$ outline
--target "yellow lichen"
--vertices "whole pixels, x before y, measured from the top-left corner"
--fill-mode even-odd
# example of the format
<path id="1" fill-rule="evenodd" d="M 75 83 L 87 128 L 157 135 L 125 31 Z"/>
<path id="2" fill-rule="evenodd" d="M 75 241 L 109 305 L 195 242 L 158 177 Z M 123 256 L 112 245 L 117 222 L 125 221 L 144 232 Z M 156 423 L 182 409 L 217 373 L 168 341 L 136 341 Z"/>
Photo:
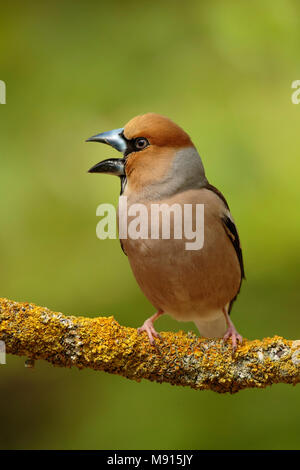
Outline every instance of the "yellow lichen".
<path id="1" fill-rule="evenodd" d="M 272 384 L 282 382 L 295 384 L 300 381 L 300 341 L 291 341 L 277 336 L 254 341 L 244 340 L 233 355 L 231 341 L 214 340 L 196 337 L 193 333 L 186 334 L 181 331 L 175 334 L 166 332 L 161 334 L 162 339 L 156 341 L 156 346 L 150 346 L 146 334 L 138 335 L 136 329 L 120 326 L 113 316 L 92 318 L 69 316 L 27 303 L 20 303 L 0 298 L 0 339 L 5 341 L 7 353 L 26 356 L 30 363 L 36 359 L 43 359 L 55 365 L 67 367 L 75 366 L 81 369 L 87 367 L 121 375 L 139 382 L 143 378 L 153 381 L 170 383 L 176 385 L 188 386 L 200 390 L 210 389 L 222 393 L 227 392 L 234 393 L 242 389 L 255 387 L 262 388 Z"/>

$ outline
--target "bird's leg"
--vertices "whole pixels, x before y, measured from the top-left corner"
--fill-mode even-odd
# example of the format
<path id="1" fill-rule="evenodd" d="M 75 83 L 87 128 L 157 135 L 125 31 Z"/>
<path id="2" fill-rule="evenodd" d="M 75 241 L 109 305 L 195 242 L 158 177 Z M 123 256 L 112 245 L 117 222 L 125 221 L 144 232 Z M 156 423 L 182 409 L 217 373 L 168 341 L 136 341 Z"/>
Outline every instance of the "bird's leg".
<path id="1" fill-rule="evenodd" d="M 243 338 L 242 337 L 237 331 L 235 327 L 228 314 L 226 306 L 225 308 L 224 306 L 223 311 L 227 325 L 227 330 L 223 338 L 225 342 L 230 336 L 232 340 L 232 345 L 233 351 L 235 351 L 237 347 L 237 341 L 241 343 L 243 342 Z"/>
<path id="2" fill-rule="evenodd" d="M 155 329 L 154 326 L 154 321 L 158 318 L 163 314 L 163 311 L 159 310 L 155 313 L 155 314 L 146 320 L 143 325 L 139 328 L 138 329 L 138 334 L 142 333 L 144 330 L 147 334 L 151 345 L 155 344 L 154 343 L 154 337 L 160 338 L 161 340 L 161 337 Z"/>

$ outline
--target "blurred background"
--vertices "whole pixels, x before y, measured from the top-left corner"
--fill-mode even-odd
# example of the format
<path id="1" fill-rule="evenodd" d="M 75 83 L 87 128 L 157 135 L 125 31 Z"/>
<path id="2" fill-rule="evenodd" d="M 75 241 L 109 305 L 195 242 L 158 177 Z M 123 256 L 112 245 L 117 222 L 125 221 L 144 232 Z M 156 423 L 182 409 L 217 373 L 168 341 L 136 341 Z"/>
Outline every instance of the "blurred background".
<path id="1" fill-rule="evenodd" d="M 103 202 L 117 203 L 120 185 L 117 178 L 86 174 L 87 170 L 100 160 L 116 155 L 112 148 L 84 142 L 86 138 L 101 131 L 121 127 L 133 116 L 151 111 L 169 116 L 190 134 L 202 157 L 209 180 L 225 194 L 239 228 L 244 254 L 247 279 L 232 312 L 234 323 L 243 336 L 252 339 L 276 335 L 300 339 L 299 291 L 300 239 L 300 174 L 299 141 L 300 105 L 291 104 L 292 82 L 300 78 L 300 4 L 295 0 L 254 0 L 250 3 L 232 1 L 182 2 L 93 1 L 77 2 L 2 2 L 0 20 L 0 78 L 7 84 L 7 105 L 0 105 L 1 211 L 0 249 L 0 296 L 20 301 L 29 301 L 68 314 L 114 316 L 123 325 L 138 327 L 154 310 L 139 290 L 117 240 L 101 241 L 96 238 L 96 207 Z M 137 383 L 101 372 L 55 368 L 47 363 L 37 362 L 34 370 L 24 369 L 24 358 L 8 356 L 6 365 L 0 366 L 0 449 L 169 449 L 299 449 L 300 386 L 276 385 L 268 389 L 243 391 L 233 396 L 192 390 L 144 381 Z M 178 323 L 170 318 L 162 318 L 156 323 L 159 330 L 195 330 L 193 324 Z"/>

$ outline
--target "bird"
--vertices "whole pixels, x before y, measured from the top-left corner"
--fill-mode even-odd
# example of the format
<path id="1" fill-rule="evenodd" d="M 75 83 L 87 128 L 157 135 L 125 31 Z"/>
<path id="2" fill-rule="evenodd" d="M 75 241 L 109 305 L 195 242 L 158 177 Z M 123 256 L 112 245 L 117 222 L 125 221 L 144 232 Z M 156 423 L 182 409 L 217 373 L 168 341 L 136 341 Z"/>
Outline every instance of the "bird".
<path id="1" fill-rule="evenodd" d="M 165 313 L 178 321 L 194 322 L 201 335 L 207 338 L 221 338 L 225 341 L 230 340 L 234 352 L 243 339 L 236 329 L 230 317 L 232 307 L 240 291 L 245 274 L 242 250 L 238 232 L 225 197 L 217 188 L 208 182 L 202 160 L 189 135 L 178 125 L 170 119 L 157 113 L 150 112 L 133 118 L 123 127 L 91 136 L 87 141 L 107 144 L 123 154 L 122 158 L 110 158 L 94 165 L 88 172 L 117 175 L 121 182 L 121 191 L 120 198 L 127 197 L 127 210 L 135 204 L 142 204 L 148 209 L 155 204 L 179 205 L 182 209 L 188 204 L 195 208 L 197 204 L 204 206 L 203 245 L 201 249 L 186 250 L 187 237 L 165 239 L 161 238 L 162 220 L 158 219 L 159 238 L 138 238 L 129 236 L 120 240 L 122 248 L 128 259 L 138 285 L 157 312 L 148 318 L 138 330 L 139 335 L 145 331 L 152 346 L 161 337 L 154 327 L 154 322 Z M 123 216 L 119 202 L 118 221 Z"/>

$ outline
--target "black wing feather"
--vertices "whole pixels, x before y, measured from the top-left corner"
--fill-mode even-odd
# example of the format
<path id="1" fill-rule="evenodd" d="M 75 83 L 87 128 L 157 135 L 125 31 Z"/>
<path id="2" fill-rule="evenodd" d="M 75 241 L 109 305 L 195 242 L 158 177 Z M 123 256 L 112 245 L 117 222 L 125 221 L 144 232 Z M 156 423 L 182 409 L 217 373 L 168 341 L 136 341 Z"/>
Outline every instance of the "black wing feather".
<path id="1" fill-rule="evenodd" d="M 245 275 L 243 257 L 238 232 L 234 222 L 229 217 L 224 214 L 222 220 L 224 227 L 225 231 L 233 246 L 237 255 L 239 261 L 241 273 L 241 279 L 239 289 L 235 297 L 231 301 L 229 307 L 229 313 L 230 313 L 232 306 L 238 295 L 240 291 L 242 280 L 245 279 Z M 229 211 L 229 207 L 225 198 L 221 192 L 214 186 L 208 183 L 206 188 L 212 191 L 220 197 L 224 204 Z"/>
<path id="2" fill-rule="evenodd" d="M 222 219 L 223 223 L 225 227 L 225 230 L 230 240 L 233 245 L 237 255 L 239 261 L 241 272 L 241 278 L 244 279 L 245 277 L 244 265 L 243 260 L 242 250 L 241 249 L 239 236 L 236 227 L 234 223 L 228 216 L 224 215 Z"/>
<path id="3" fill-rule="evenodd" d="M 241 288 L 242 280 L 245 279 L 245 275 L 243 259 L 242 250 L 240 245 L 240 241 L 238 233 L 236 227 L 234 223 L 228 216 L 224 215 L 222 219 L 224 226 L 226 232 L 236 252 L 239 261 L 241 272 L 241 276 L 240 285 L 238 291 L 236 295 L 230 302 L 228 312 L 230 314 L 233 304 L 237 297 L 239 293 Z"/>

